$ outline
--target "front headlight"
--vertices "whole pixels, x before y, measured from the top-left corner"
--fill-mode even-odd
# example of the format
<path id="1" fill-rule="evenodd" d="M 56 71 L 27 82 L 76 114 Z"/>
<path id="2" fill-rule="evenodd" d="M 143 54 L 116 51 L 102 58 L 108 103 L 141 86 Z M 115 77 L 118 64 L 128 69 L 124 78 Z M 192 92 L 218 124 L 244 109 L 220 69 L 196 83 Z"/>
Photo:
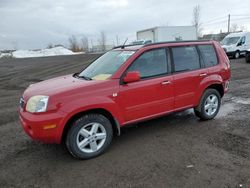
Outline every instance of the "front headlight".
<path id="1" fill-rule="evenodd" d="M 36 96 L 34 96 L 29 99 L 26 106 L 26 111 L 33 113 L 36 112 L 45 112 L 47 109 L 48 102 L 49 98 L 48 96 L 38 95 Z"/>

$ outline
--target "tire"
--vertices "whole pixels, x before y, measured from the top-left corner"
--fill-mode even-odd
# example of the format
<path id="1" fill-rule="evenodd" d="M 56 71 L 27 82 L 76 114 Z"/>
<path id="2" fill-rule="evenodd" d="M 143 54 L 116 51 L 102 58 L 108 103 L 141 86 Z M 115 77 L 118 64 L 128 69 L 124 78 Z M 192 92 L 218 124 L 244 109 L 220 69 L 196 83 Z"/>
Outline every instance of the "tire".
<path id="1" fill-rule="evenodd" d="M 237 50 L 234 55 L 235 60 L 236 59 L 240 58 L 240 52 Z"/>
<path id="2" fill-rule="evenodd" d="M 201 98 L 200 103 L 195 109 L 194 107 L 194 111 L 197 117 L 198 117 L 202 120 L 210 120 L 214 118 L 218 113 L 220 108 L 221 102 L 221 96 L 219 92 L 215 89 L 206 89 Z"/>
<path id="3" fill-rule="evenodd" d="M 111 143 L 113 136 L 113 131 L 111 123 L 106 117 L 100 114 L 87 114 L 74 121 L 67 135 L 66 141 L 66 145 L 68 150 L 75 158 L 82 159 L 88 159 L 96 157 L 103 153 L 108 148 Z"/>
<path id="4" fill-rule="evenodd" d="M 249 63 L 250 63 L 250 53 L 248 53 L 250 52 L 246 53 L 246 57 L 244 58 L 246 58 L 246 62 Z"/>

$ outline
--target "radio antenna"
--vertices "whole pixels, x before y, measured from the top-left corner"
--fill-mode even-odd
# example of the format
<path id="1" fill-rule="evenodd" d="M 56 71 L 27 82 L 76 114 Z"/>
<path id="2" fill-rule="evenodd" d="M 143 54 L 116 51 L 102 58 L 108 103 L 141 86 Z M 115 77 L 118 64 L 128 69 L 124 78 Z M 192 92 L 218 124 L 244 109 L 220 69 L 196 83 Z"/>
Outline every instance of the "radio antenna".
<path id="1" fill-rule="evenodd" d="M 127 43 L 128 38 L 127 37 L 121 48 L 124 49 L 125 47 L 126 41 Z"/>

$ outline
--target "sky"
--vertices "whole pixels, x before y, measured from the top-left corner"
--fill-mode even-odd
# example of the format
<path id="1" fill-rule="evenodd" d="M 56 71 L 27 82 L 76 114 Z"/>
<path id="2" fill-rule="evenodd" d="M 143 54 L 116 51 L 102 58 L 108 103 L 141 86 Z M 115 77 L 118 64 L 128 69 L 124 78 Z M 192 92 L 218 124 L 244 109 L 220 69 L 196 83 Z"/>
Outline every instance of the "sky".
<path id="1" fill-rule="evenodd" d="M 109 44 L 116 44 L 118 39 L 119 43 L 123 43 L 127 37 L 131 41 L 136 40 L 136 31 L 158 26 L 180 26 L 192 24 L 193 10 L 194 6 L 200 5 L 200 16 L 202 31 L 203 34 L 217 33 L 221 31 L 227 31 L 227 16 L 231 13 L 231 23 L 244 27 L 244 30 L 250 31 L 250 6 L 250 0 L 228 0 L 224 1 L 220 0 L 174 0 L 170 1 L 162 0 L 0 0 L 0 50 L 7 49 L 35 49 L 44 48 L 51 44 L 60 44 L 68 46 L 68 40 L 70 36 L 74 35 L 79 39 L 85 36 L 96 45 L 101 31 L 105 32 Z"/>

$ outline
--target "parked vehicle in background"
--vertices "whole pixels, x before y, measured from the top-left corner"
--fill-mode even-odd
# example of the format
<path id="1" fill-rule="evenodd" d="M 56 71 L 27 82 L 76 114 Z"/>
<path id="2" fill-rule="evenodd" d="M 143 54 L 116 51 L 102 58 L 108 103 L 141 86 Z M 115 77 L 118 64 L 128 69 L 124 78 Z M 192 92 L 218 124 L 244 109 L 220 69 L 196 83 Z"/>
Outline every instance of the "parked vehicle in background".
<path id="1" fill-rule="evenodd" d="M 28 135 L 35 140 L 47 143 L 60 143 L 65 142 L 70 153 L 77 158 L 86 159 L 98 156 L 106 150 L 111 143 L 114 133 L 120 135 L 120 127 L 165 115 L 172 112 L 193 108 L 196 115 L 203 120 L 209 120 L 214 118 L 220 109 L 221 99 L 228 90 L 230 75 L 230 67 L 228 58 L 218 42 L 212 41 L 190 41 L 188 42 L 170 42 L 149 44 L 142 46 L 120 46 L 106 53 L 87 67 L 81 72 L 52 79 L 29 86 L 25 91 L 20 101 L 19 111 L 21 124 Z"/>
<path id="2" fill-rule="evenodd" d="M 246 56 L 245 59 L 246 57 L 246 62 L 249 63 L 250 63 L 250 50 L 249 48 L 246 52 Z"/>
<path id="3" fill-rule="evenodd" d="M 237 33 L 232 33 L 227 35 L 221 42 L 221 44 L 223 48 L 228 56 L 231 56 L 237 59 L 238 58 L 242 55 L 245 55 L 247 50 L 250 48 L 250 32 L 239 32 Z"/>
<path id="4" fill-rule="evenodd" d="M 143 40 L 145 39 L 150 40 L 155 43 L 156 42 L 174 41 L 191 40 L 197 40 L 197 35 L 195 26 L 162 26 L 160 27 L 155 27 L 139 31 L 137 31 L 137 40 Z"/>

